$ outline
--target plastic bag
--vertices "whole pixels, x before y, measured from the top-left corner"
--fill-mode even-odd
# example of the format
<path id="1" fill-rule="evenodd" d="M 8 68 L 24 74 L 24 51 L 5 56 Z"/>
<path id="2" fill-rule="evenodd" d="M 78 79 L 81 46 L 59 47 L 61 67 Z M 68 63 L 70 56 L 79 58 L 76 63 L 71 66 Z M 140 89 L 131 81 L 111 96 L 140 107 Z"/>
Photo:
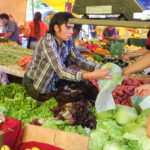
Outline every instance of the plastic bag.
<path id="1" fill-rule="evenodd" d="M 142 110 L 144 110 L 148 108 L 150 108 L 150 95 L 144 98 L 139 97 L 141 96 L 135 95 L 131 97 L 131 101 L 133 108 L 134 106 L 139 114 Z"/>

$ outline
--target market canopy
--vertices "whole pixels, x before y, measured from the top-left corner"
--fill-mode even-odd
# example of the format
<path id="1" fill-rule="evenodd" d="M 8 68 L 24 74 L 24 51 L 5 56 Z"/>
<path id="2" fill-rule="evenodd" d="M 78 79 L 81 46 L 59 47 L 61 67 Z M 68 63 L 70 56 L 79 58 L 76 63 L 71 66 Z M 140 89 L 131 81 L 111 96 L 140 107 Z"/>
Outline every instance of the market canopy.
<path id="1" fill-rule="evenodd" d="M 67 2 L 67 0 L 56 0 L 58 1 L 52 0 L 54 1 L 50 0 L 42 0 L 40 1 L 46 4 L 54 9 L 58 11 L 63 12 L 65 11 L 65 2 Z M 75 0 L 70 0 L 68 1 L 72 3 L 73 6 Z"/>
<path id="2" fill-rule="evenodd" d="M 26 17 L 26 12 L 27 0 L 12 0 L 14 1 L 10 0 L 3 0 L 3 1 L 1 0 L 0 5 L 0 9 L 1 13 L 4 13 L 11 14 L 17 22 L 24 22 Z"/>

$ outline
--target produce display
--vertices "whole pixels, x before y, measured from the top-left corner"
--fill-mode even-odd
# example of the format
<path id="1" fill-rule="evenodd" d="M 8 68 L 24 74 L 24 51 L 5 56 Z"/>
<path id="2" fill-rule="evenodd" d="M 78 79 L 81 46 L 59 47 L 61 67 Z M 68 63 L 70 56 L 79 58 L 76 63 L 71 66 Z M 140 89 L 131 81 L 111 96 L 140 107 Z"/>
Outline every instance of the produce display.
<path id="1" fill-rule="evenodd" d="M 19 45 L 15 45 L 6 43 L 7 44 L 0 44 L 0 65 L 3 65 L 7 66 L 12 65 L 10 66 L 17 65 L 17 61 L 18 61 L 24 58 L 24 56 L 28 56 L 33 54 L 33 50 L 28 49 L 24 48 L 23 47 Z"/>
<path id="2" fill-rule="evenodd" d="M 143 47 L 132 45 L 128 46 L 130 45 L 125 45 L 125 47 L 124 47 L 127 52 L 131 52 L 136 51 L 141 49 Z"/>
<path id="3" fill-rule="evenodd" d="M 25 70 L 29 64 L 31 60 L 32 56 L 33 55 L 29 56 L 23 56 L 25 57 L 21 60 L 16 62 L 18 63 L 21 68 L 22 66 L 22 70 Z"/>
<path id="4" fill-rule="evenodd" d="M 101 83 L 107 87 L 112 87 L 113 91 L 111 91 L 115 103 L 116 109 L 104 111 L 98 113 L 96 107 L 96 103 L 95 103 L 98 93 L 101 89 L 100 85 L 99 88 L 96 80 L 93 85 L 93 80 L 77 82 L 78 83 L 63 80 L 55 85 L 57 89 L 52 98 L 46 101 L 37 101 L 28 96 L 24 87 L 15 83 L 3 86 L 0 83 L 0 112 L 3 112 L 5 116 L 21 120 L 23 125 L 27 123 L 55 129 L 77 133 L 85 136 L 89 136 L 90 139 L 89 144 L 89 150 L 150 150 L 150 139 L 146 133 L 146 129 L 150 112 L 150 108 L 143 110 L 139 109 L 132 104 L 131 98 L 134 94 L 135 88 L 146 83 L 141 79 L 124 78 L 121 73 L 115 72 L 114 67 L 111 72 L 113 76 L 112 81 L 105 79 Z M 86 59 L 102 64 L 109 65 L 113 63 L 121 67 L 120 69 L 128 65 L 133 62 L 127 62 L 115 56 L 121 54 L 124 49 L 125 45 L 124 43 L 119 43 L 115 45 L 111 46 L 107 43 L 103 43 L 95 39 L 91 39 L 89 42 L 77 41 L 76 45 L 82 45 L 91 51 L 91 53 L 83 54 Z M 32 57 L 33 51 L 25 48 L 7 43 L 8 44 L 0 44 L 0 65 L 10 66 L 18 64 L 24 71 L 30 62 Z M 118 86 L 114 86 L 114 82 L 116 82 Z M 37 149 L 34 147 L 29 150 Z M 116 87 L 114 90 L 113 86 Z"/>
<path id="5" fill-rule="evenodd" d="M 70 109 L 71 103 L 65 104 L 66 108 L 62 104 L 58 108 L 59 104 L 55 98 L 51 98 L 51 99 L 44 102 L 38 103 L 33 99 L 27 96 L 25 89 L 21 86 L 16 84 L 12 84 L 4 86 L 0 86 L 0 109 L 6 116 L 15 118 L 20 120 L 24 123 L 29 123 L 42 126 L 65 131 L 74 132 L 80 134 L 85 135 L 90 137 L 89 150 L 112 150 L 113 148 L 116 150 L 146 150 L 150 149 L 150 140 L 146 134 L 146 128 L 148 120 L 148 117 L 150 113 L 150 109 L 143 110 L 138 114 L 135 108 L 127 106 L 121 105 L 117 105 L 117 109 L 105 111 L 98 113 L 93 105 L 88 101 L 87 109 L 92 115 L 86 117 L 85 120 L 91 119 L 94 117 L 96 121 L 96 126 L 90 130 L 81 125 L 69 125 L 68 119 L 64 120 L 63 119 L 59 120 L 59 117 L 63 115 L 68 116 L 74 117 L 73 115 L 76 108 L 78 112 L 80 107 L 78 104 L 81 102 L 72 103 L 72 105 L 75 109 Z M 79 115 L 83 115 L 82 114 L 78 114 L 80 118 L 83 118 Z M 92 119 L 90 123 L 94 123 Z M 84 107 L 82 102 L 81 107 Z M 67 112 L 62 111 L 66 109 Z M 81 112 L 84 114 L 86 112 Z M 82 109 L 85 110 L 85 108 Z"/>
<path id="6" fill-rule="evenodd" d="M 125 78 L 122 83 L 123 84 L 116 87 L 118 88 L 115 88 L 115 89 L 112 93 L 114 99 L 116 104 L 120 104 L 125 105 L 132 106 L 131 101 L 131 96 L 135 95 L 134 94 L 134 92 L 135 88 L 139 86 L 144 84 L 145 82 L 140 79 L 139 80 L 135 80 L 131 78 Z"/>
<path id="7" fill-rule="evenodd" d="M 124 48 L 125 44 L 123 43 L 116 43 L 118 44 L 114 44 L 110 49 L 111 56 L 113 57 L 117 55 L 122 55 L 122 53 L 124 50 Z"/>
<path id="8" fill-rule="evenodd" d="M 0 44 L 7 43 L 8 41 L 8 39 L 2 38 L 0 38 Z"/>

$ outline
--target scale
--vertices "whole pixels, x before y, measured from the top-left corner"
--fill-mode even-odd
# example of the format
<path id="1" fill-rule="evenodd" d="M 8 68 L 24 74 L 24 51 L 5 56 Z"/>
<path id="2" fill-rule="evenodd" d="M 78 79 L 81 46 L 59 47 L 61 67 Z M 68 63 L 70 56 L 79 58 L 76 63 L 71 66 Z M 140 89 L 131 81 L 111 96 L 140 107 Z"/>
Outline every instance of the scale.
<path id="1" fill-rule="evenodd" d="M 118 15 L 119 19 L 129 20 L 133 19 L 134 13 L 137 12 L 143 12 L 144 9 L 141 6 L 136 0 L 76 0 L 73 8 L 73 12 L 77 14 L 83 14 L 87 16 L 92 15 L 110 15 L 108 16 L 113 17 L 113 15 Z"/>

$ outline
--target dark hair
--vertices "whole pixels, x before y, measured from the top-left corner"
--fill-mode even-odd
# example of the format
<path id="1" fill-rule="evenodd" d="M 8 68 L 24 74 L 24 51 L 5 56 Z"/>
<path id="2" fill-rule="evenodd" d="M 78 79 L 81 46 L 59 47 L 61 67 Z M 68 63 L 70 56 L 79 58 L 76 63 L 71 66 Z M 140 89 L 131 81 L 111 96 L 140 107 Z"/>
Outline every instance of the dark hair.
<path id="1" fill-rule="evenodd" d="M 40 25 L 39 21 L 41 21 L 42 14 L 40 12 L 36 12 L 34 16 L 33 23 L 34 21 L 34 34 L 38 37 L 40 37 Z"/>
<path id="2" fill-rule="evenodd" d="M 9 16 L 5 13 L 1 13 L 3 14 L 0 14 L 0 18 L 3 19 L 4 18 L 8 20 L 9 20 Z"/>
<path id="3" fill-rule="evenodd" d="M 81 30 L 82 26 L 81 24 L 74 24 L 74 28 L 80 30 Z"/>
<path id="4" fill-rule="evenodd" d="M 60 13 L 56 13 L 52 18 L 49 25 L 49 29 L 48 33 L 52 33 L 50 34 L 55 35 L 55 33 L 54 26 L 57 25 L 60 27 L 62 24 L 67 24 L 69 19 L 70 18 L 74 18 L 74 17 L 71 13 L 63 12 L 58 12 Z"/>

